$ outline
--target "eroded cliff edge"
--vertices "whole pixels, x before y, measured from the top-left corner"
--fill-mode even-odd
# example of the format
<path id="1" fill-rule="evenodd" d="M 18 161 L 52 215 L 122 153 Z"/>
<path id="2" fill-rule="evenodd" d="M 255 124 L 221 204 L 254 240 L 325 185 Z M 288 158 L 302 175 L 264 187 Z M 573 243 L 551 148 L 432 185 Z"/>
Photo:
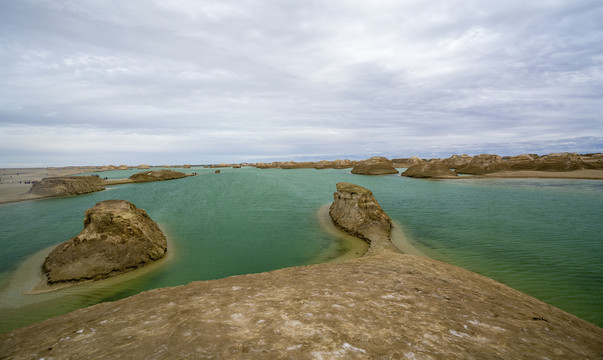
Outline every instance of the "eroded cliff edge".
<path id="1" fill-rule="evenodd" d="M 358 226 L 342 220 L 339 225 L 366 237 L 377 250 L 371 249 L 365 257 L 337 264 L 323 264 L 283 269 L 265 273 L 236 276 L 220 280 L 196 282 L 183 286 L 153 290 L 115 302 L 96 305 L 0 335 L 0 353 L 9 358 L 144 358 L 167 359 L 181 358 L 376 359 L 529 359 L 538 358 L 561 359 L 598 359 L 603 353 L 603 330 L 558 309 L 492 280 L 460 268 L 429 259 L 403 254 L 393 248 L 379 245 L 389 241 L 389 231 L 376 227 L 387 222 L 366 191 L 341 184 L 335 197 L 337 215 L 359 219 Z M 364 215 L 362 208 L 374 213 Z"/>

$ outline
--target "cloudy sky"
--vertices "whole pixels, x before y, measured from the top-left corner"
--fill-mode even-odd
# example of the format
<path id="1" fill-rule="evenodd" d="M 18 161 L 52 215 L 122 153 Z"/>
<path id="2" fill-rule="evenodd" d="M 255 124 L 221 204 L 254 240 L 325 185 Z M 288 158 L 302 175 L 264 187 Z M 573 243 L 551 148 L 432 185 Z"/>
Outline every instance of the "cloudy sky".
<path id="1" fill-rule="evenodd" d="M 99 164 L 192 164 L 286 160 L 357 159 L 377 155 L 396 157 L 491 153 L 513 155 L 526 152 L 545 153 L 561 151 L 603 152 L 603 3 L 599 0 L 461 0 L 206 0 L 0 0 L 0 167 Z"/>

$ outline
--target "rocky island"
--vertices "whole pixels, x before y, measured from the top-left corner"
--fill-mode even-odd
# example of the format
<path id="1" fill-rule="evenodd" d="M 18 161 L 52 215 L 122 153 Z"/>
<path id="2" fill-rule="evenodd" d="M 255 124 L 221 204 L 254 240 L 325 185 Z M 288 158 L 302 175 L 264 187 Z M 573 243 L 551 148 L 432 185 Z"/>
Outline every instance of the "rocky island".
<path id="1" fill-rule="evenodd" d="M 146 171 L 131 175 L 131 176 L 128 178 L 134 182 L 148 182 L 169 180 L 183 178 L 191 175 L 186 174 L 182 172 L 171 170 L 156 170 L 154 171 Z"/>
<path id="2" fill-rule="evenodd" d="M 398 172 L 394 167 L 392 161 L 384 157 L 373 157 L 371 158 L 360 162 L 350 171 L 354 174 L 369 175 L 378 175 L 397 174 Z"/>
<path id="3" fill-rule="evenodd" d="M 103 180 L 96 176 L 64 176 L 62 177 L 53 177 L 45 178 L 38 182 L 34 182 L 28 192 L 30 194 L 42 197 L 48 197 L 69 196 L 85 194 L 105 190 Z"/>
<path id="4" fill-rule="evenodd" d="M 151 262 L 161 259 L 167 251 L 167 245 L 166 238 L 155 222 L 150 218 L 144 210 L 125 200 L 107 200 L 98 203 L 85 212 L 84 229 L 78 235 L 54 248 L 45 260 L 42 266 L 42 272 L 48 285 L 52 285 L 102 279 L 137 269 Z"/>
<path id="5" fill-rule="evenodd" d="M 364 257 L 336 264 L 322 264 L 288 268 L 264 273 L 235 276 L 219 280 L 195 282 L 182 286 L 152 290 L 114 302 L 98 304 L 0 335 L 0 352 L 4 357 L 14 359 L 49 358 L 139 358 L 172 359 L 176 358 L 375 359 L 599 359 L 603 353 L 603 329 L 488 278 L 460 268 L 433 260 L 401 253 L 390 242 L 390 222 L 370 191 L 355 185 L 343 183 L 337 186 L 331 213 L 337 227 L 370 241 L 370 249 Z"/>
<path id="6" fill-rule="evenodd" d="M 402 176 L 418 178 L 432 178 L 437 179 L 454 178 L 458 176 L 458 174 L 450 169 L 450 167 L 438 161 L 431 161 L 411 166 L 401 174 Z"/>

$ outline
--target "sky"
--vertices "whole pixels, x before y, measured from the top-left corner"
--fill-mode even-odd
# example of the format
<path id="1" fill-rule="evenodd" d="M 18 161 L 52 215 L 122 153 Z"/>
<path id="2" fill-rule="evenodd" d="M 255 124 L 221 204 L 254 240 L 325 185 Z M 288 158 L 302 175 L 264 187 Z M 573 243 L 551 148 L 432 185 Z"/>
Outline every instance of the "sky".
<path id="1" fill-rule="evenodd" d="M 365 159 L 372 156 L 403 157 L 447 157 L 453 154 L 495 153 L 505 155 L 570 151 L 582 153 L 603 152 L 603 2 L 599 0 L 507 0 L 503 1 L 451 0 L 206 0 L 0 0 L 0 167 L 18 167 L 125 164 L 199 164 L 297 160 Z"/>

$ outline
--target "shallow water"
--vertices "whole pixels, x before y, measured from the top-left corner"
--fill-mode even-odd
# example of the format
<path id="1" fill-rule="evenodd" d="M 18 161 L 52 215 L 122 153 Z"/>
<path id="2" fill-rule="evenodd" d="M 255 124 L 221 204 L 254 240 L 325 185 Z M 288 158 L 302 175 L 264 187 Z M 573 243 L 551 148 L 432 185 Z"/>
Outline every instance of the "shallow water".
<path id="1" fill-rule="evenodd" d="M 411 179 L 393 175 L 376 177 L 353 175 L 347 170 L 292 170 L 244 168 L 240 169 L 222 168 L 220 174 L 214 174 L 214 169 L 178 169 L 188 173 L 197 172 L 199 176 L 171 181 L 113 186 L 102 192 L 75 197 L 0 205 L 0 244 L 3 249 L 0 265 L 0 332 L 103 301 L 111 301 L 153 288 L 185 284 L 191 281 L 213 279 L 312 263 L 334 258 L 344 252 L 346 245 L 321 226 L 317 213 L 322 206 L 331 202 L 336 183 L 342 181 L 352 182 L 371 189 L 385 211 L 404 229 L 404 233 L 419 250 L 431 257 L 461 266 L 493 278 L 603 327 L 603 313 L 600 301 L 603 295 L 603 181 L 544 179 L 471 179 L 436 181 Z M 84 211 L 99 201 L 116 198 L 128 200 L 145 210 L 162 228 L 169 238 L 171 258 L 153 269 L 137 276 L 76 286 L 46 294 L 26 295 L 27 301 L 13 297 L 15 283 L 8 285 L 19 265 L 38 251 L 67 240 L 81 231 Z M 136 171 L 115 171 L 100 174 L 112 178 L 127 177 Z M 27 282 L 19 280 L 19 286 L 24 287 Z"/>

